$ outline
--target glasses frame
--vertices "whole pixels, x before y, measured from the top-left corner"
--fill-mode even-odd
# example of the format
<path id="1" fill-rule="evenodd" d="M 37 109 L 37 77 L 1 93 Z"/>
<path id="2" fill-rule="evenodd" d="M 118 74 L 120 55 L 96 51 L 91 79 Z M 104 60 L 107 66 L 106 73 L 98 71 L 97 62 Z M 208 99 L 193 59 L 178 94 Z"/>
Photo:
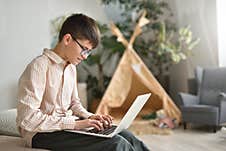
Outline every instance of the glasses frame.
<path id="1" fill-rule="evenodd" d="M 91 56 L 91 50 L 88 49 L 81 45 L 76 38 L 72 37 L 72 38 L 79 46 L 82 50 L 80 53 L 80 55 L 88 57 L 90 54 Z"/>

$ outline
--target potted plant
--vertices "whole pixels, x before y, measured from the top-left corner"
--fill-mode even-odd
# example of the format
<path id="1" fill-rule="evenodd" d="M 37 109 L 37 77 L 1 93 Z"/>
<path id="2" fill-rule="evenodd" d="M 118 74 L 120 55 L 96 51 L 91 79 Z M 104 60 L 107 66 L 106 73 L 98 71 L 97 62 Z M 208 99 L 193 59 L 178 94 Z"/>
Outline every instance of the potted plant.
<path id="1" fill-rule="evenodd" d="M 130 38 L 137 20 L 143 10 L 146 10 L 147 14 L 147 18 L 151 21 L 148 25 L 143 28 L 143 32 L 136 40 L 134 44 L 135 49 L 154 75 L 166 90 L 169 92 L 169 79 L 169 70 L 172 65 L 178 63 L 182 60 L 186 60 L 188 56 L 192 55 L 192 51 L 195 46 L 199 43 L 199 39 L 194 39 L 191 31 L 190 26 L 182 27 L 178 29 L 171 19 L 173 15 L 167 3 L 162 1 L 156 0 L 102 0 L 104 5 L 114 4 L 119 6 L 121 11 L 122 20 L 118 22 L 118 25 L 123 34 Z"/>
<path id="2" fill-rule="evenodd" d="M 157 33 L 156 31 L 156 37 L 154 40 L 150 41 L 151 43 L 148 49 L 148 53 L 150 58 L 150 64 L 149 66 L 152 71 L 155 71 L 154 74 L 161 84 L 165 87 L 166 91 L 170 92 L 169 91 L 169 70 L 172 65 L 176 64 L 183 60 L 187 59 L 187 57 L 192 55 L 192 51 L 195 46 L 199 43 L 200 39 L 193 39 L 191 29 L 190 31 L 190 26 L 184 27 L 179 28 L 179 30 L 167 30 L 166 27 L 165 22 L 160 22 L 159 25 L 159 29 Z"/>

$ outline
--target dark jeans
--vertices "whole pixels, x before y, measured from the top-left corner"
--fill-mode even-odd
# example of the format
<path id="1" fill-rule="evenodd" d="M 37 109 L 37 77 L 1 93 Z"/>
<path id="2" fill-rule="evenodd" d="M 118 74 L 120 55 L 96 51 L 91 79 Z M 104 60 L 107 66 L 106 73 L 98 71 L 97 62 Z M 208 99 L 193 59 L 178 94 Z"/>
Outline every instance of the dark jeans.
<path id="1" fill-rule="evenodd" d="M 38 133 L 32 138 L 32 148 L 38 148 L 47 149 L 55 151 L 149 151 L 149 150 L 142 141 L 138 140 L 133 134 L 126 130 L 123 131 L 117 135 L 111 138 L 104 138 L 86 135 L 71 132 L 61 131 L 52 132 Z"/>

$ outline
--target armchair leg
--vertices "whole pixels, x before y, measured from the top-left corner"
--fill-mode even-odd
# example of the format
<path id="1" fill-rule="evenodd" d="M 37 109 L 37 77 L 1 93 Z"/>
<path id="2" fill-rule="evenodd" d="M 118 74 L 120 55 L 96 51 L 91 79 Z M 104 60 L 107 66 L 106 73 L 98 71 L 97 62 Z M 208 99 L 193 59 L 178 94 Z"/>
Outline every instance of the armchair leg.
<path id="1" fill-rule="evenodd" d="M 213 131 L 215 134 L 217 130 L 217 126 L 213 126 Z"/>
<path id="2" fill-rule="evenodd" d="M 187 129 L 187 124 L 188 123 L 184 122 L 183 123 L 184 130 Z"/>

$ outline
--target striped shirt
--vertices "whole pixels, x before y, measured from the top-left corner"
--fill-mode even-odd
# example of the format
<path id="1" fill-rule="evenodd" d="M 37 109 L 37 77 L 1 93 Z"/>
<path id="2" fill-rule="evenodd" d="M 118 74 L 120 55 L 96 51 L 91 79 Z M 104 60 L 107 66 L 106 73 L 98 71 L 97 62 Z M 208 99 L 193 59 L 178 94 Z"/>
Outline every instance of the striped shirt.
<path id="1" fill-rule="evenodd" d="M 18 89 L 18 95 L 17 118 L 17 126 L 21 135 L 25 139 L 27 146 L 31 147 L 32 137 L 38 132 L 50 132 L 59 130 L 70 129 L 74 129 L 76 126 L 74 121 L 80 117 L 87 118 L 93 114 L 88 112 L 81 104 L 78 94 L 77 85 L 77 74 L 75 65 L 71 64 L 67 64 L 62 58 L 52 51 L 45 48 L 42 55 L 35 58 L 26 68 L 19 80 Z"/>

